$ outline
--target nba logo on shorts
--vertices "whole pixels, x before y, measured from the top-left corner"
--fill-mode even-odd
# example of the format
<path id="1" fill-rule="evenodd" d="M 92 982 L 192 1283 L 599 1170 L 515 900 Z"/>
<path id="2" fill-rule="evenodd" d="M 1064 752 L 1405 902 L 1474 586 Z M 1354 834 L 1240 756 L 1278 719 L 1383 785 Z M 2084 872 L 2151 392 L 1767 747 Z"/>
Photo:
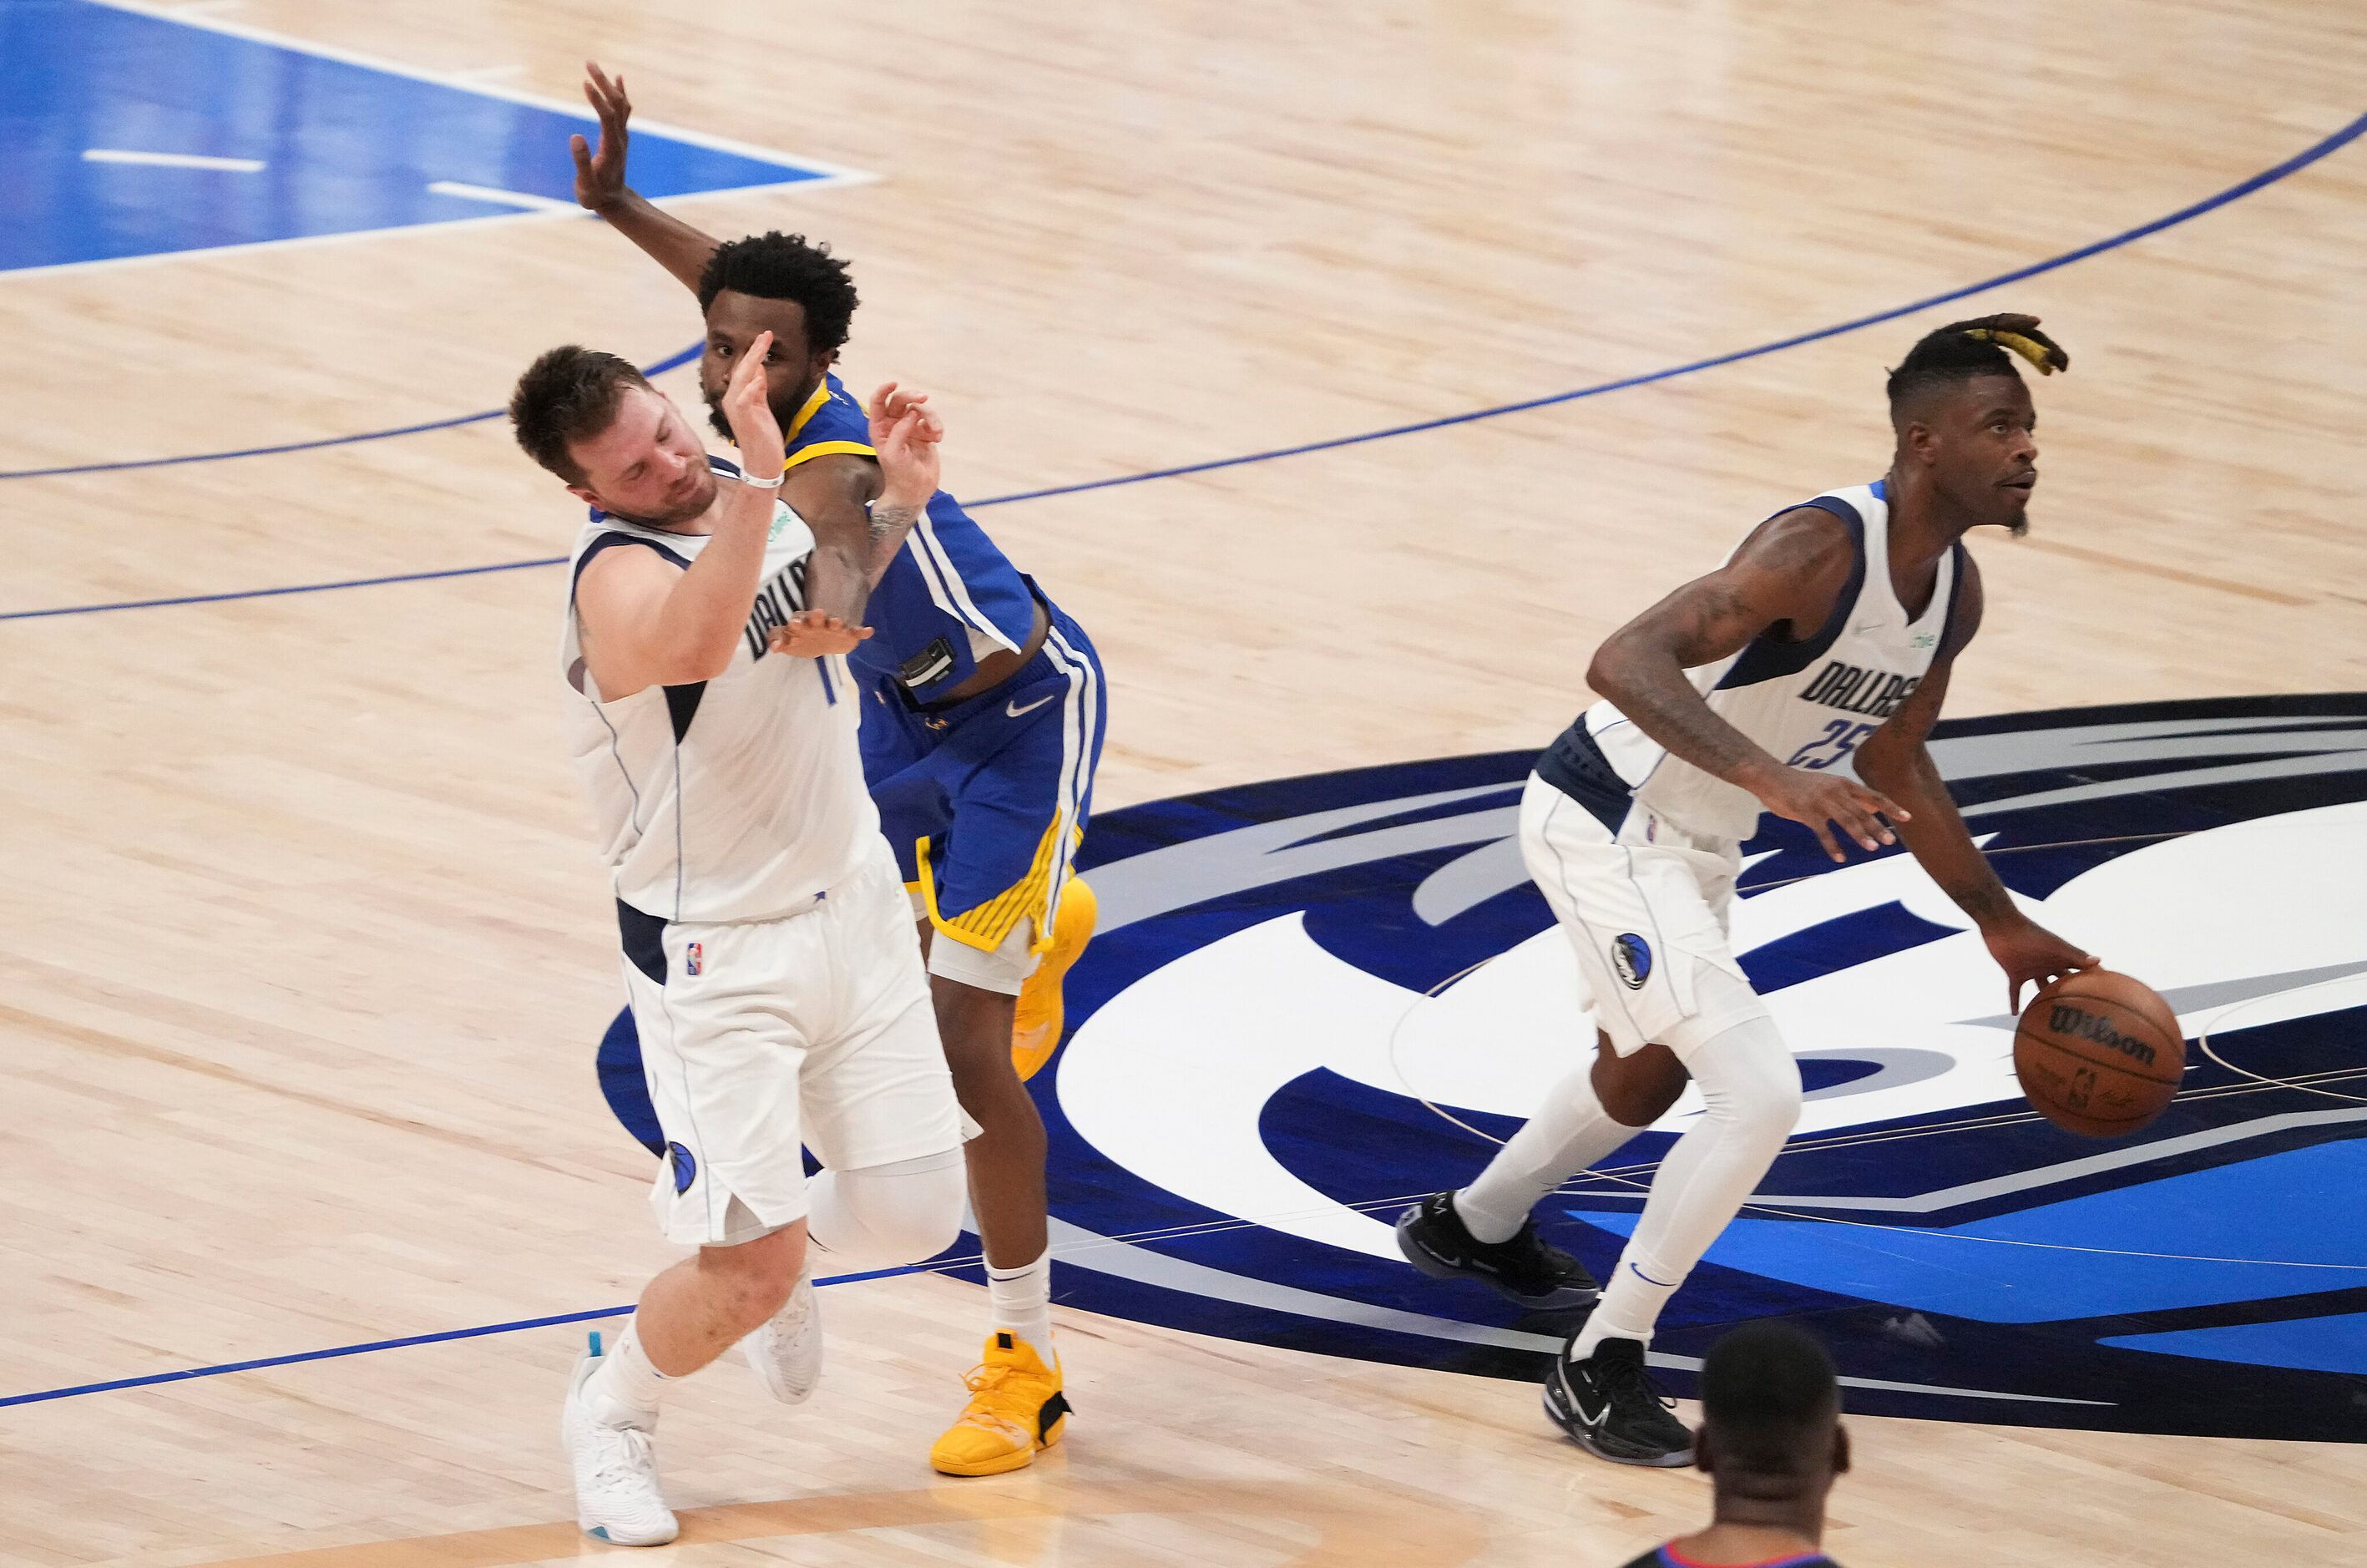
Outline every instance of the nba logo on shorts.
<path id="1" fill-rule="evenodd" d="M 1623 983 L 1631 989 L 1640 990 L 1646 983 L 1652 968 L 1652 957 L 1648 946 L 1641 937 L 1632 932 L 1615 937 L 1612 945 L 1612 960 L 1615 970 Z"/>
<path id="2" fill-rule="evenodd" d="M 685 968 L 688 975 L 695 977 L 703 974 L 703 943 L 697 941 L 687 944 L 685 954 Z"/>

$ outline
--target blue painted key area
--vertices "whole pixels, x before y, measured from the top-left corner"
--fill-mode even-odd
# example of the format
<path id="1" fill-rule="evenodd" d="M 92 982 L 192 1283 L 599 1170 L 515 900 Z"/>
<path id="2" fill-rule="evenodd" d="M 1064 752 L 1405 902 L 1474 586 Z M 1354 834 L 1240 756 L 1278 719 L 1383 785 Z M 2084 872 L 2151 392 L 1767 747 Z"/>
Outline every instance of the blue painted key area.
<path id="1" fill-rule="evenodd" d="M 428 187 L 447 182 L 572 203 L 569 135 L 595 131 L 589 117 L 84 0 L 8 0 L 0 6 L 0 54 L 7 83 L 0 115 L 0 270 L 439 223 L 523 210 L 526 204 L 439 193 Z M 785 158 L 721 150 L 635 127 L 631 169 L 636 187 L 651 198 L 821 179 L 831 172 Z M 259 170 L 88 161 L 88 150 L 248 161 Z"/>

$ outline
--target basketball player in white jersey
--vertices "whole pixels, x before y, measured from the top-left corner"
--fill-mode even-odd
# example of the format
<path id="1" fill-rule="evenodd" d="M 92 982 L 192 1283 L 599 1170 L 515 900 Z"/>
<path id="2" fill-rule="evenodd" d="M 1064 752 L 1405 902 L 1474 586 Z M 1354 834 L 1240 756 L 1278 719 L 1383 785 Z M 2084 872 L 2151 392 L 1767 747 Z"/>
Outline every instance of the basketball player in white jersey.
<path id="1" fill-rule="evenodd" d="M 856 634 L 803 614 L 810 530 L 778 497 L 785 441 L 767 403 L 762 347 L 732 376 L 723 403 L 747 471 L 708 456 L 692 421 L 623 359 L 570 346 L 543 355 L 519 381 L 509 410 L 521 446 L 594 509 L 573 550 L 562 653 L 569 739 L 614 879 L 628 989 L 667 1156 L 651 1197 L 668 1239 L 699 1249 L 653 1279 L 606 1356 L 595 1346 L 570 1384 L 562 1422 L 584 1531 L 619 1545 L 661 1545 L 677 1533 L 659 1487 L 651 1438 L 663 1390 L 739 1342 L 776 1396 L 792 1403 L 810 1392 L 821 1366 L 808 1238 L 859 1268 L 918 1262 L 954 1242 L 963 1209 L 963 1130 L 900 879 L 865 784 L 856 742 L 857 705 L 843 656 Z M 889 522 L 906 525 L 935 490 L 937 426 L 918 400 L 884 388 L 870 408 Z M 827 1168 L 809 1181 L 801 1144 Z"/>
<path id="2" fill-rule="evenodd" d="M 1689 1076 L 1702 1088 L 1704 1112 L 1666 1153 L 1613 1278 L 1546 1379 L 1546 1413 L 1583 1449 L 1616 1462 L 1670 1467 L 1691 1463 L 1691 1437 L 1660 1400 L 1643 1360 L 1659 1312 L 1765 1174 L 1795 1124 L 1803 1093 L 1795 1058 L 1730 951 L 1727 925 L 1743 841 L 1765 811 L 1807 825 L 1836 861 L 1849 841 L 1870 852 L 1900 841 L 1977 926 L 2019 1005 L 2021 988 L 2099 961 L 2022 915 L 1970 838 L 1925 747 L 1954 661 L 1982 619 L 1981 583 L 1961 538 L 1982 525 L 2022 532 L 2036 472 L 2033 403 L 2006 347 L 2048 374 L 2068 363 L 2031 316 L 1999 315 L 1942 327 L 1919 342 L 1887 381 L 1896 454 L 1884 480 L 1825 494 L 1760 524 L 1718 570 L 1681 587 L 1605 641 L 1588 671 L 1599 701 L 1542 756 L 1523 799 L 1519 834 L 1527 866 L 1576 949 L 1601 1032 L 1596 1061 L 1567 1080 L 1468 1188 L 1427 1199 L 1399 1220 L 1399 1245 L 1424 1273 L 1477 1278 L 1531 1306 L 1583 1302 L 1594 1290 L 1577 1261 L 1536 1237 L 1534 1204 L 1668 1111 Z"/>

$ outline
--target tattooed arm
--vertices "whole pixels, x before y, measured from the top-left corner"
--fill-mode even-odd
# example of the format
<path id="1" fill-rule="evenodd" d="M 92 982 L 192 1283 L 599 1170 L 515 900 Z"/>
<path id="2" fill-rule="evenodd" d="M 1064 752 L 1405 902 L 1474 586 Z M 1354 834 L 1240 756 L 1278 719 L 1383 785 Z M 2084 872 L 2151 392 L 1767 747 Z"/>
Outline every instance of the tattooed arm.
<path id="1" fill-rule="evenodd" d="M 1612 635 L 1596 653 L 1588 673 L 1589 683 L 1648 735 L 1677 756 L 1755 794 L 1766 809 L 1809 826 L 1832 859 L 1845 858 L 1829 824 L 1869 851 L 1896 840 L 1883 818 L 1903 823 L 1906 812 L 1847 777 L 1788 768 L 1712 710 L 1684 672 L 1735 654 L 1763 632 L 1795 641 L 1822 626 L 1847 584 L 1854 551 L 1840 520 L 1820 508 L 1799 506 L 1762 523 L 1722 568 L 1681 587 Z"/>
<path id="2" fill-rule="evenodd" d="M 2043 984 L 2059 974 L 2097 965 L 2098 959 L 2041 927 L 2023 914 L 1973 841 L 1925 744 L 1943 703 L 1954 658 L 1977 630 L 1986 606 L 1977 569 L 1966 555 L 1957 600 L 1931 668 L 1907 701 L 1858 749 L 1855 766 L 1863 781 L 1906 806 L 1911 817 L 1900 826 L 1900 837 L 1931 879 L 1973 921 L 2010 981 L 2010 1008 L 2018 1010 L 2024 983 Z"/>

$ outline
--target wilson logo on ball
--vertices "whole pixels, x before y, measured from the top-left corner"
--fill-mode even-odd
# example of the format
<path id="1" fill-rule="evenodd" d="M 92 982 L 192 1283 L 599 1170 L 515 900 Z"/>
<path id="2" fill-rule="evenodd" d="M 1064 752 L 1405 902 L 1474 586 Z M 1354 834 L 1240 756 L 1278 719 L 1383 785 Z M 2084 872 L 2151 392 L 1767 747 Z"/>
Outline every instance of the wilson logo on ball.
<path id="1" fill-rule="evenodd" d="M 2083 1038 L 2148 1064 L 2157 1062 L 2156 1049 L 2142 1040 L 2119 1032 L 2105 1019 L 2066 1003 L 2056 1003 L 2050 1010 L 2049 1028 L 2056 1034 Z"/>

